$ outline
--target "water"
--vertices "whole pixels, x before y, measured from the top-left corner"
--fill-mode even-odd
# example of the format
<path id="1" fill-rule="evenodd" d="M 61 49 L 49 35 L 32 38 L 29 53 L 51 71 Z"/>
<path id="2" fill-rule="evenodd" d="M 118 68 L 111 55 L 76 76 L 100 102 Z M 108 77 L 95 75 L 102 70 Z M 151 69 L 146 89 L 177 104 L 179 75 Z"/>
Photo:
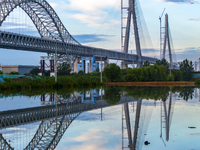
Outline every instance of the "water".
<path id="1" fill-rule="evenodd" d="M 56 93 L 33 96 L 18 95 L 6 97 L 1 95 L 0 115 L 1 125 L 0 149 L 7 149 L 3 146 L 11 147 L 17 150 L 21 150 L 27 148 L 37 149 L 78 150 L 130 150 L 200 150 L 200 145 L 199 141 L 200 133 L 200 123 L 199 121 L 200 107 L 199 89 L 192 87 L 179 87 L 174 88 L 170 87 L 125 87 L 121 88 L 117 87 L 107 87 L 107 88 L 84 91 L 60 95 Z M 150 144 L 146 145 L 143 143 L 147 140 Z M 131 136 L 130 141 L 127 132 Z M 127 127 L 130 123 L 130 129 Z"/>

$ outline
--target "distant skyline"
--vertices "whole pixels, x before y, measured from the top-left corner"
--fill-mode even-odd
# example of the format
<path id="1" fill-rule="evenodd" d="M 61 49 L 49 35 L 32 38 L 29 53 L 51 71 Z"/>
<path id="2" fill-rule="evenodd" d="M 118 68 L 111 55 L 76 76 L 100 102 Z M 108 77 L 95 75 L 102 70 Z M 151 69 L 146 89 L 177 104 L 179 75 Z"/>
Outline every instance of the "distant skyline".
<path id="1" fill-rule="evenodd" d="M 121 0 L 103 0 L 99 1 L 93 0 L 61 0 L 57 1 L 51 0 L 46 0 L 52 6 L 71 35 L 82 44 L 90 46 L 106 48 L 106 49 L 121 50 L 121 18 L 120 14 L 121 10 L 120 8 Z M 148 47 L 149 51 L 142 55 L 160 58 L 159 57 L 160 53 L 159 48 L 159 18 L 164 8 L 166 8 L 165 13 L 168 13 L 169 17 L 169 22 L 171 34 L 173 41 L 173 45 L 176 55 L 177 61 L 181 61 L 187 58 L 188 60 L 198 61 L 200 51 L 200 46 L 199 42 L 200 36 L 200 31 L 199 27 L 200 23 L 200 3 L 196 0 L 139 0 L 140 4 L 148 31 L 152 42 L 152 47 Z M 0 49 L 0 65 L 38 65 L 40 60 L 40 56 L 47 55 L 44 53 L 29 52 L 21 51 Z M 22 10 L 17 9 L 13 11 L 1 28 L 3 30 L 7 30 L 13 32 L 18 32 L 31 35 L 39 36 L 36 29 L 27 15 L 22 13 Z M 161 19 L 164 25 L 164 15 Z"/>

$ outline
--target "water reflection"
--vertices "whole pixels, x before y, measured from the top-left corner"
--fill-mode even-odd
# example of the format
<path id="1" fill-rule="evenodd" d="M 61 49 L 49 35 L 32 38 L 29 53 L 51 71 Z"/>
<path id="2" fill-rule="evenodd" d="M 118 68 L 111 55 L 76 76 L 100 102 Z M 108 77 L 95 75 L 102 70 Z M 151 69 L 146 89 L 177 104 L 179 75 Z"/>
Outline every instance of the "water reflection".
<path id="1" fill-rule="evenodd" d="M 15 109 L 0 112 L 0 149 L 55 149 L 59 144 L 67 130 L 73 130 L 72 124 L 78 118 L 87 111 L 96 110 L 100 110 L 100 115 L 99 120 L 106 123 L 109 120 L 103 119 L 105 113 L 111 109 L 113 112 L 113 107 L 110 107 L 111 104 L 122 104 L 117 107 L 122 109 L 117 111 L 117 113 L 114 112 L 115 115 L 119 114 L 118 119 L 121 115 L 122 121 L 117 120 L 115 123 L 121 126 L 121 145 L 122 149 L 139 150 L 147 147 L 151 145 L 153 139 L 147 139 L 145 138 L 153 110 L 155 106 L 160 108 L 160 137 L 165 145 L 170 139 L 170 126 L 172 122 L 172 116 L 174 108 L 174 102 L 181 98 L 186 101 L 193 98 L 195 89 L 193 88 L 172 88 L 168 87 L 162 88 L 147 87 L 143 88 L 134 87 L 134 88 L 127 87 L 123 88 L 115 87 L 107 87 L 103 89 L 95 89 L 87 91 L 77 92 L 70 94 L 64 94 L 60 95 L 56 93 L 42 94 L 39 100 L 42 106 L 36 107 L 29 107 L 21 109 Z M 18 138 L 26 137 L 26 141 L 21 142 L 12 142 L 17 130 L 22 134 L 26 129 L 32 133 L 28 138 L 27 135 L 20 134 Z M 149 99 L 157 100 L 157 102 L 152 101 Z M 32 129 L 33 124 L 35 128 Z M 93 119 L 89 121 L 95 121 Z"/>

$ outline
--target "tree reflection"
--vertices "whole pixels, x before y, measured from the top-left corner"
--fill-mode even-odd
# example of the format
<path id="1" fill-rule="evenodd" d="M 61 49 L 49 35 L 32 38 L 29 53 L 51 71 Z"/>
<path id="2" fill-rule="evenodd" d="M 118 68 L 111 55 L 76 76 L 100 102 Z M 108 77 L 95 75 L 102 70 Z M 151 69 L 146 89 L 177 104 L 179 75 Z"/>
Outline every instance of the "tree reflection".
<path id="1" fill-rule="evenodd" d="M 108 104 L 113 105 L 114 105 L 120 101 L 121 97 L 121 88 L 120 87 L 112 86 L 110 87 L 105 87 L 104 89 L 104 93 L 103 98 Z"/>
<path id="2" fill-rule="evenodd" d="M 135 98 L 149 99 L 160 100 L 158 99 L 166 100 L 169 94 L 170 88 L 168 87 L 149 87 L 145 86 L 147 87 L 125 87 L 125 91 L 127 92 L 127 95 L 132 97 Z"/>

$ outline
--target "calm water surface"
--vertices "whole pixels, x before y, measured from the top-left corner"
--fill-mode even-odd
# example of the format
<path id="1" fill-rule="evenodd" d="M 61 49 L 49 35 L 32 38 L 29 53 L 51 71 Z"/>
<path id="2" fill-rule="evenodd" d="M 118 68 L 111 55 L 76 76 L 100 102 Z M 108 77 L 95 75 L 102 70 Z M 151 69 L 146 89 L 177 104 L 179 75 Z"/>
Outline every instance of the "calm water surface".
<path id="1" fill-rule="evenodd" d="M 60 95 L 55 93 L 29 97 L 20 95 L 5 97 L 1 94 L 0 117 L 1 121 L 0 138 L 0 149 L 13 148 L 16 150 L 33 149 L 82 150 L 166 150 L 200 150 L 200 120 L 199 122 L 200 107 L 199 88 L 157 88 L 153 87 L 143 88 L 136 88 L 132 87 L 126 88 L 121 88 L 109 87 L 111 88 L 97 89 L 88 91 L 76 92 L 70 94 Z M 150 144 L 146 145 L 143 143 L 147 140 Z"/>

